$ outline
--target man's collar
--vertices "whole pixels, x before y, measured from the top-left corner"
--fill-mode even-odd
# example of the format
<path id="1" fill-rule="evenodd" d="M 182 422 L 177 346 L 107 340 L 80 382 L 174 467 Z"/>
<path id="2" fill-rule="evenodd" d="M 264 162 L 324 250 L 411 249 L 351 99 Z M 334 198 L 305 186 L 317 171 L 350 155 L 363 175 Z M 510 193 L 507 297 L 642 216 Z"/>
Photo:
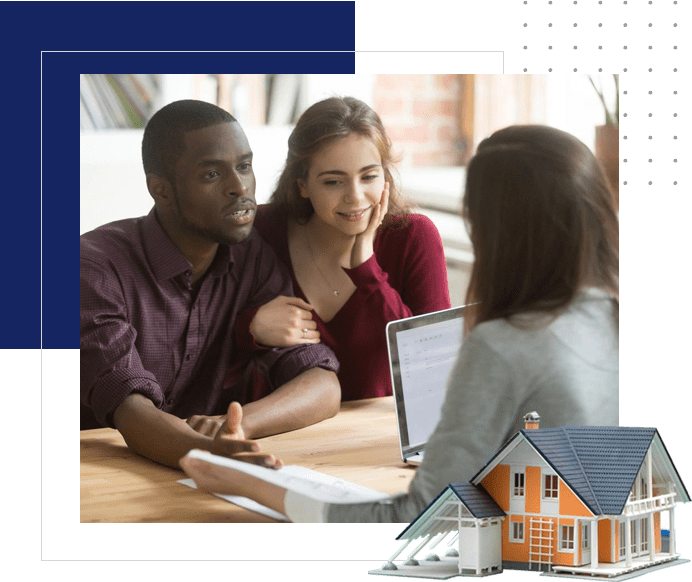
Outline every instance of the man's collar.
<path id="1" fill-rule="evenodd" d="M 161 281 L 171 279 L 192 270 L 192 265 L 164 231 L 157 218 L 155 207 L 142 221 L 142 237 L 144 249 L 157 281 Z M 217 277 L 232 271 L 233 261 L 233 253 L 228 245 L 220 245 L 215 258 L 210 267 L 209 275 Z"/>

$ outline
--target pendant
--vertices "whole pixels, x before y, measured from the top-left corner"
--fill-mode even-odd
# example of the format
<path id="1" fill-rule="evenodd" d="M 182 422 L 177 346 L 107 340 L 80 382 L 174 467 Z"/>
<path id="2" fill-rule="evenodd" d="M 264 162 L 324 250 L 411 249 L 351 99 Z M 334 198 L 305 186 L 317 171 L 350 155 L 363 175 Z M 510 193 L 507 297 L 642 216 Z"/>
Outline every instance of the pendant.
<path id="1" fill-rule="evenodd" d="M 334 290 L 333 293 L 334 296 L 339 296 L 339 292 L 338 290 Z"/>

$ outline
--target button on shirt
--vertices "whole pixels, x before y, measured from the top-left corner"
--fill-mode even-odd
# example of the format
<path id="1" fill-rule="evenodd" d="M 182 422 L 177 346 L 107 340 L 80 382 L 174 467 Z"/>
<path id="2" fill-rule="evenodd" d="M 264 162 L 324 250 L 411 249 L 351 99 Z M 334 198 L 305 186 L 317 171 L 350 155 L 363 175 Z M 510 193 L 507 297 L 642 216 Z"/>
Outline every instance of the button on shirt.
<path id="1" fill-rule="evenodd" d="M 332 351 L 322 344 L 303 345 L 279 349 L 267 349 L 238 344 L 233 330 L 237 321 L 248 322 L 247 314 L 278 295 L 293 295 L 289 276 L 266 244 L 257 234 L 236 245 L 220 245 L 215 258 L 202 280 L 192 287 L 192 266 L 162 229 L 153 210 L 146 217 L 123 220 L 105 225 L 80 237 L 80 346 L 82 402 L 92 408 L 98 421 L 111 427 L 113 410 L 131 393 L 139 393 L 149 398 L 162 410 L 183 418 L 196 414 L 211 415 L 224 414 L 232 399 L 244 403 L 251 399 L 248 370 L 253 361 L 265 372 L 271 386 L 278 387 L 305 371 L 317 366 L 337 373 L 338 364 Z"/>

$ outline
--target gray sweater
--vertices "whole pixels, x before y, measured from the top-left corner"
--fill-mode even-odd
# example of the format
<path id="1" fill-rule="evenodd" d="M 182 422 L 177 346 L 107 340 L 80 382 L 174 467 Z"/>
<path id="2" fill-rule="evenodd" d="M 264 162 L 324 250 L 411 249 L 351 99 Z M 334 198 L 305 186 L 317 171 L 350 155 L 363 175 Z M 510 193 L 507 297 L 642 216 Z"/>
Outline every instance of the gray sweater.
<path id="1" fill-rule="evenodd" d="M 478 472 L 499 448 L 523 426 L 523 414 L 536 410 L 541 418 L 541 428 L 568 425 L 616 426 L 618 421 L 619 361 L 618 304 L 605 291 L 587 288 L 558 318 L 542 321 L 535 315 L 510 322 L 500 319 L 480 324 L 467 336 L 451 375 L 439 422 L 426 448 L 424 461 L 417 471 L 407 493 L 380 502 L 351 505 L 329 505 L 326 509 L 328 522 L 410 522 L 450 483 L 467 481 Z"/>

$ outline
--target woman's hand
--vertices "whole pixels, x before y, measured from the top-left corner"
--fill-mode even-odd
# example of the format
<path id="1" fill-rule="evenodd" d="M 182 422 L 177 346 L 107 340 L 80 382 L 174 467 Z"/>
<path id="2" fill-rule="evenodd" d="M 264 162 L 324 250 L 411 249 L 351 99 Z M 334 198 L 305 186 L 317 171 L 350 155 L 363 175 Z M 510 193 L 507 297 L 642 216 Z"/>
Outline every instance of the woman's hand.
<path id="1" fill-rule="evenodd" d="M 256 342 L 265 346 L 278 347 L 287 347 L 300 344 L 315 344 L 320 342 L 320 334 L 317 330 L 317 324 L 312 318 L 312 306 L 303 300 L 296 297 L 278 296 L 260 308 L 250 324 L 249 330 Z"/>
<path id="2" fill-rule="evenodd" d="M 388 210 L 389 194 L 389 183 L 385 182 L 380 202 L 374 207 L 369 224 L 365 231 L 357 236 L 351 252 L 351 269 L 358 267 L 366 261 L 373 255 L 374 249 L 374 241 L 376 234 L 378 228 L 382 222 Z"/>
<path id="3" fill-rule="evenodd" d="M 243 481 L 248 477 L 244 474 L 226 467 L 222 467 L 193 457 L 185 456 L 180 461 L 180 465 L 187 475 L 194 480 L 198 489 L 205 492 L 229 495 L 240 495 L 245 496 L 245 489 Z"/>
<path id="4" fill-rule="evenodd" d="M 198 458 L 187 455 L 180 459 L 179 464 L 186 474 L 194 480 L 199 490 L 206 492 L 225 495 L 233 495 L 246 497 L 255 501 L 282 514 L 286 514 L 284 500 L 286 493 L 286 489 L 240 471 L 220 466 Z"/>

